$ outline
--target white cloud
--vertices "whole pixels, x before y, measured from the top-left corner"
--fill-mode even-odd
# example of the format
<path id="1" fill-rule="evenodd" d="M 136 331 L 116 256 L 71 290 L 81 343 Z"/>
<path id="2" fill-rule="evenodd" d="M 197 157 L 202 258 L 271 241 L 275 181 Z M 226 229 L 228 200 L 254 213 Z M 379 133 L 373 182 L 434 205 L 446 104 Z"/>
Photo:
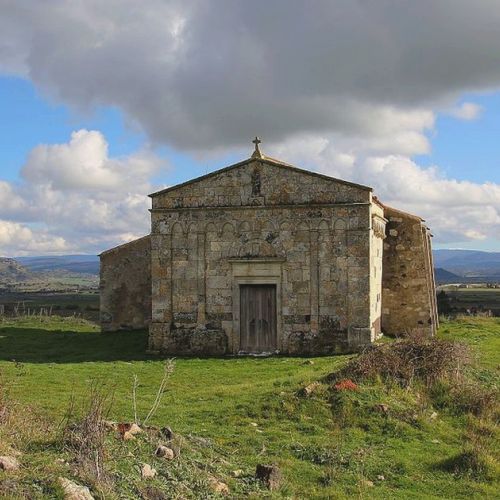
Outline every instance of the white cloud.
<path id="1" fill-rule="evenodd" d="M 438 167 L 423 168 L 407 157 L 399 155 L 369 156 L 357 153 L 346 154 L 340 149 L 337 138 L 319 137 L 310 138 L 306 136 L 271 146 L 270 154 L 284 159 L 292 163 L 330 175 L 373 187 L 375 193 L 384 203 L 419 215 L 424 218 L 433 231 L 436 243 L 476 240 L 483 240 L 489 238 L 500 240 L 500 185 L 493 183 L 478 183 L 446 177 Z"/>
<path id="2" fill-rule="evenodd" d="M 12 256 L 13 255 L 17 256 L 33 254 L 48 254 L 67 253 L 76 248 L 70 246 L 61 236 L 53 236 L 49 234 L 44 230 L 34 230 L 28 226 L 0 219 L 0 255 Z"/>
<path id="3" fill-rule="evenodd" d="M 150 0 L 139 3 L 133 0 L 39 1 L 0 0 L 0 72 L 26 76 L 49 97 L 84 111 L 101 105 L 118 107 L 134 125 L 141 127 L 152 141 L 203 157 L 241 150 L 256 133 L 265 138 L 264 152 L 297 164 L 373 186 L 383 201 L 425 216 L 440 242 L 500 237 L 499 184 L 481 184 L 447 178 L 437 167 L 422 169 L 410 157 L 430 152 L 428 134 L 434 130 L 436 113 L 443 112 L 464 120 L 478 119 L 482 109 L 469 101 L 453 107 L 465 92 L 500 89 L 500 51 L 491 48 L 500 46 L 500 3 L 496 0 L 421 0 L 414 2 L 331 0 L 278 0 L 258 3 L 244 0 L 220 0 L 216 7 L 201 0 Z M 110 158 L 105 138 L 99 132 L 79 130 L 64 144 L 38 146 L 31 152 L 22 172 L 24 181 L 19 186 L 0 182 L 0 196 L 10 202 L 0 205 L 0 217 L 20 225 L 38 222 L 52 236 L 62 236 L 69 246 L 96 250 L 148 232 L 147 193 L 153 190 L 150 180 L 159 160 L 146 149 L 124 158 Z"/>
<path id="4" fill-rule="evenodd" d="M 27 162 L 21 172 L 23 176 L 28 182 L 43 185 L 50 185 L 53 189 L 64 190 L 91 190 L 98 191 L 117 190 L 121 191 L 129 189 L 138 178 L 143 182 L 159 167 L 159 161 L 150 152 L 144 151 L 123 159 L 111 159 L 108 155 L 108 145 L 103 135 L 97 131 L 81 130 L 73 132 L 69 144 L 39 145 L 30 152 Z"/>
<path id="5" fill-rule="evenodd" d="M 449 114 L 454 117 L 461 120 L 470 121 L 478 119 L 482 113 L 483 109 L 480 105 L 470 102 L 465 102 L 458 106 L 457 106 L 449 111 Z"/>
<path id="6" fill-rule="evenodd" d="M 38 145 L 30 153 L 22 171 L 24 182 L 14 185 L 0 180 L 0 254 L 14 253 L 18 255 L 25 253 L 83 251 L 96 252 L 145 234 L 149 233 L 149 201 L 147 194 L 156 189 L 150 182 L 150 178 L 160 167 L 160 160 L 150 151 L 144 150 L 122 158 L 109 158 L 108 145 L 103 135 L 97 131 L 80 130 L 73 133 L 68 144 Z"/>
<path id="7" fill-rule="evenodd" d="M 41 2 L 37 0 L 0 0 L 0 71 L 24 75 L 51 96 L 81 109 L 110 104 L 124 111 L 129 119 L 141 125 L 151 139 L 180 149 L 199 150 L 240 146 L 257 132 L 274 143 L 299 133 L 334 133 L 373 141 L 371 146 L 386 148 L 386 140 L 396 129 L 399 135 L 393 139 L 400 151 L 422 151 L 428 148 L 422 133 L 432 120 L 432 110 L 447 111 L 463 92 L 500 87 L 500 51 L 491 48 L 500 46 L 500 4 L 495 0 L 423 0 L 408 2 L 329 0 L 279 0 L 257 3 L 244 0 L 221 0 L 216 6 L 200 0 L 150 0 L 138 3 L 133 0 L 105 0 Z M 478 111 L 467 103 L 457 113 L 469 119 Z"/>

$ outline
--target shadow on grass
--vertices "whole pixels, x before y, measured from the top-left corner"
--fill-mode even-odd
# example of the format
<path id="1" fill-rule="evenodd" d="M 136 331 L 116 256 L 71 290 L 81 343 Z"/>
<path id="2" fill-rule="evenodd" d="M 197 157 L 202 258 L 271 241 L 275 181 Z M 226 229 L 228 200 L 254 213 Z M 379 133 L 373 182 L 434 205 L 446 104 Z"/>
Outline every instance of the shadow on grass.
<path id="1" fill-rule="evenodd" d="M 39 328 L 2 327 L 0 331 L 0 360 L 33 363 L 69 363 L 97 361 L 101 362 L 122 361 L 138 361 L 158 358 L 146 353 L 148 334 L 146 330 L 110 332 L 111 333 L 50 330 Z"/>

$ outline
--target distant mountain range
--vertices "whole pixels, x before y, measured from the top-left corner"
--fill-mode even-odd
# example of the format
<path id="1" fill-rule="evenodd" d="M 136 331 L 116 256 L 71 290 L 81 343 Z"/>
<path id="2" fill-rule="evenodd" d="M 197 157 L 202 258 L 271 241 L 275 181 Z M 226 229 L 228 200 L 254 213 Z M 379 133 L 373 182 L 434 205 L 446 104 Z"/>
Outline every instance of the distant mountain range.
<path id="1" fill-rule="evenodd" d="M 435 268 L 435 278 L 436 282 L 441 284 L 444 283 L 458 283 L 462 281 L 463 279 L 464 278 L 445 269 L 441 268 Z"/>
<path id="2" fill-rule="evenodd" d="M 95 255 L 67 255 L 65 256 L 45 256 L 23 257 L 15 257 L 14 259 L 30 271 L 35 272 L 66 271 L 71 273 L 92 274 L 99 274 L 99 257 Z"/>
<path id="3" fill-rule="evenodd" d="M 500 252 L 488 252 L 472 250 L 446 249 L 433 250 L 435 268 L 443 270 L 453 274 L 467 281 L 481 280 L 482 281 L 500 281 Z M 436 271 L 436 278 L 439 282 L 438 274 Z M 450 280 L 454 277 L 449 276 Z M 440 276 L 444 276 L 442 272 Z"/>

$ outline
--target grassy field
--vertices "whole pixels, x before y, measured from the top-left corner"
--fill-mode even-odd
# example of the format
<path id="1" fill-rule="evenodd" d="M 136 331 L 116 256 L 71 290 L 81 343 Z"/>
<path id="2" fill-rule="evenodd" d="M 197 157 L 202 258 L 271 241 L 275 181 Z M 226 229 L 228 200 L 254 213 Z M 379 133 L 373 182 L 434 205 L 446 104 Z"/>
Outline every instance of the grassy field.
<path id="1" fill-rule="evenodd" d="M 445 291 L 449 304 L 452 310 L 459 313 L 474 308 L 482 311 L 485 310 L 491 310 L 495 316 L 500 316 L 500 289 L 496 288 L 481 288 L 477 287 L 459 288 L 450 285 L 448 286 L 443 286 L 441 289 Z"/>
<path id="2" fill-rule="evenodd" d="M 146 459 L 161 472 L 153 482 L 160 490 L 167 482 L 188 485 L 183 498 L 206 498 L 210 495 L 204 485 L 193 486 L 195 479 L 182 469 L 182 460 L 201 464 L 229 485 L 232 498 L 437 498 L 498 498 L 498 485 L 490 475 L 478 476 L 453 473 L 446 466 L 447 461 L 461 452 L 471 427 L 483 425 L 480 417 L 440 408 L 417 392 L 381 384 L 361 385 L 353 400 L 352 412 L 340 417 L 326 383 L 322 383 L 311 397 L 300 396 L 298 390 L 345 365 L 350 355 L 309 359 L 288 357 L 208 359 L 178 359 L 159 408 L 151 422 L 159 426 L 169 426 L 185 438 L 186 451 L 175 466 L 166 468 L 137 442 L 123 444 L 110 464 L 116 477 L 123 477 L 109 498 L 138 498 L 143 484 L 137 466 Z M 0 372 L 11 398 L 49 422 L 61 422 L 71 398 L 84 401 L 93 382 L 99 381 L 114 398 L 110 418 L 119 421 L 133 421 L 132 389 L 134 377 L 138 376 L 137 407 L 139 418 L 143 418 L 151 406 L 163 373 L 164 360 L 145 354 L 146 332 L 123 332 L 102 334 L 90 323 L 75 319 L 54 318 L 4 320 L 0 325 Z M 439 336 L 459 339 L 471 344 L 478 359 L 472 375 L 478 384 L 497 385 L 500 354 L 500 319 L 470 318 L 443 323 Z M 49 432 L 46 442 L 25 443 L 22 456 L 27 465 L 18 476 L 19 482 L 40 498 L 58 497 L 57 488 L 52 489 L 53 478 L 68 472 L 63 465 L 53 465 L 62 452 L 53 444 L 54 434 Z M 283 471 L 286 482 L 278 492 L 266 493 L 252 478 L 257 463 L 277 463 Z M 384 403 L 391 409 L 389 415 L 372 411 L 373 406 Z M 0 449 L 11 438 L 0 433 Z M 491 438 L 493 454 L 498 433 L 494 430 Z M 0 486 L 8 474 L 0 472 Z M 38 489 L 31 490 L 29 484 L 38 484 Z"/>
<path id="3" fill-rule="evenodd" d="M 99 321 L 99 295 L 98 290 L 83 290 L 77 293 L 53 292 L 34 291 L 29 293 L 27 292 L 5 292 L 0 291 L 0 306 L 3 306 L 7 317 L 15 316 L 17 308 L 18 314 L 25 316 L 30 315 L 35 316 L 51 314 L 59 316 L 77 316 L 92 321 Z"/>

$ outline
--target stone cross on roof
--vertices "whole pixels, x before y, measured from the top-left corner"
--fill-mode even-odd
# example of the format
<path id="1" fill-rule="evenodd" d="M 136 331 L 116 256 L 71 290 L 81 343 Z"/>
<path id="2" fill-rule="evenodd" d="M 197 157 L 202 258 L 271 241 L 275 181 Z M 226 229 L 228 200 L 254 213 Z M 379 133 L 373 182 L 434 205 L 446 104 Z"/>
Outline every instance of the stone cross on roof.
<path id="1" fill-rule="evenodd" d="M 252 155 L 252 158 L 263 158 L 263 156 L 260 150 L 259 145 L 262 142 L 259 137 L 256 136 L 254 140 L 252 141 L 255 145 L 255 149 Z"/>

